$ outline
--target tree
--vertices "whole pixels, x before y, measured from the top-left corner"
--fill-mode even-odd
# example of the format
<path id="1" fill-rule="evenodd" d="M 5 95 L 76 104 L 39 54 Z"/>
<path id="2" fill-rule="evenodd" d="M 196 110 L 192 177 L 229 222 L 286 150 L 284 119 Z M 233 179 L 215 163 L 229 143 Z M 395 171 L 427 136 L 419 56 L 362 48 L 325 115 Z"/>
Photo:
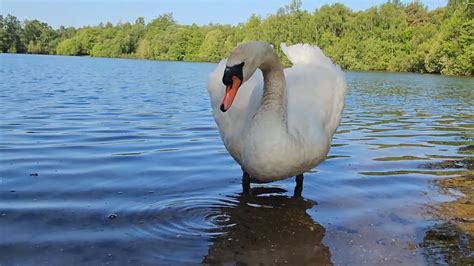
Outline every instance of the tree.
<path id="1" fill-rule="evenodd" d="M 67 39 L 59 43 L 57 47 L 56 48 L 56 53 L 60 55 L 79 55 L 81 52 L 81 46 L 79 42 L 75 39 L 71 38 L 72 39 Z"/>
<path id="2" fill-rule="evenodd" d="M 54 49 L 51 45 L 51 43 L 57 36 L 53 29 L 45 23 L 37 20 L 25 20 L 22 35 L 22 42 L 26 45 L 26 49 L 28 53 L 42 54 L 48 54 Z"/>
<path id="3" fill-rule="evenodd" d="M 178 28 L 176 33 L 174 37 L 174 41 L 170 46 L 168 53 L 168 59 L 171 60 L 179 61 L 183 61 L 186 55 L 187 43 L 189 39 L 189 30 L 185 28 Z"/>
<path id="4" fill-rule="evenodd" d="M 242 30 L 244 37 L 243 42 L 254 41 L 260 40 L 262 32 L 261 31 L 261 18 L 254 14 L 248 20 L 244 25 L 242 28 Z"/>
<path id="5" fill-rule="evenodd" d="M 3 20 L 3 43 L 2 52 L 17 53 L 21 53 L 25 52 L 25 48 L 24 43 L 21 42 L 22 28 L 19 20 L 14 16 L 8 14 Z"/>
<path id="6" fill-rule="evenodd" d="M 7 36 L 7 34 L 5 28 L 3 15 L 0 15 L 0 51 L 3 52 L 7 51 L 9 49 L 5 48 L 7 47 L 7 44 L 5 43 Z"/>
<path id="7" fill-rule="evenodd" d="M 221 40 L 223 39 L 224 33 L 220 30 L 219 29 L 215 29 L 210 31 L 206 34 L 205 39 L 200 49 L 199 56 L 200 59 L 204 61 L 204 60 L 214 62 L 216 62 L 222 59 L 222 53 L 223 43 Z"/>
<path id="8" fill-rule="evenodd" d="M 450 75 L 473 75 L 474 49 L 474 7 L 469 0 L 449 0 L 446 6 L 430 11 L 418 0 L 405 4 L 398 0 L 391 0 L 363 11 L 355 12 L 341 4 L 324 5 L 311 13 L 302 9 L 301 0 L 293 0 L 287 5 L 282 7 L 274 14 L 263 17 L 255 15 L 250 16 L 247 21 L 234 26 L 215 24 L 186 26 L 177 24 L 171 13 L 162 14 L 146 24 L 143 18 L 137 18 L 134 23 L 102 24 L 93 27 L 71 28 L 60 27 L 56 31 L 46 24 L 37 20 L 26 20 L 22 25 L 18 19 L 12 15 L 0 16 L 0 46 L 3 52 L 53 53 L 69 55 L 84 55 L 110 57 L 130 57 L 163 60 L 192 61 L 208 61 L 215 62 L 226 57 L 240 43 L 255 40 L 262 40 L 272 44 L 284 65 L 291 64 L 280 49 L 280 44 L 310 43 L 318 45 L 333 61 L 346 69 L 426 72 Z"/>
<path id="9" fill-rule="evenodd" d="M 199 51 L 202 44 L 204 40 L 204 35 L 199 27 L 195 24 L 194 24 L 187 30 L 188 37 L 185 50 L 184 60 L 189 61 L 198 61 L 199 59 Z"/>
<path id="10" fill-rule="evenodd" d="M 166 13 L 162 15 L 161 15 L 157 18 L 153 20 L 149 23 L 146 26 L 146 30 L 147 34 L 146 35 L 148 39 L 151 39 L 158 35 L 162 32 L 166 30 L 168 27 L 176 24 L 171 13 Z"/>

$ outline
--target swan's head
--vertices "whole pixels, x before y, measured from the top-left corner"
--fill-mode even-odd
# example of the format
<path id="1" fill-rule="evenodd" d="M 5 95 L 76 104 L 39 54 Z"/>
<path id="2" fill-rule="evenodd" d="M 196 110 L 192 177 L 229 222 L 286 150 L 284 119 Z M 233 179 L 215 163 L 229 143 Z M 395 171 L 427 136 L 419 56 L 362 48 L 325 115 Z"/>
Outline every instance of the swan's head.
<path id="1" fill-rule="evenodd" d="M 226 112 L 230 108 L 240 86 L 249 79 L 263 62 L 268 50 L 273 51 L 270 45 L 263 42 L 248 42 L 240 45 L 232 52 L 227 61 L 222 80 L 226 88 L 226 92 L 220 108 L 222 112 Z"/>

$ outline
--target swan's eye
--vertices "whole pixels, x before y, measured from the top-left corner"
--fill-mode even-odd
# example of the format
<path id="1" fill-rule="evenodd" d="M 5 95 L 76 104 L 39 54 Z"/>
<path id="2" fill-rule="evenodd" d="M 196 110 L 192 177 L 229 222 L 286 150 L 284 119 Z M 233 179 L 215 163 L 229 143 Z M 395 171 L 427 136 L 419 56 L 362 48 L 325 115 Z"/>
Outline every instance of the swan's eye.
<path id="1" fill-rule="evenodd" d="M 243 70 L 244 62 L 241 63 L 236 65 L 234 65 L 229 67 L 229 66 L 226 67 L 224 71 L 222 82 L 227 86 L 232 84 L 232 76 L 234 76 L 238 77 L 242 82 L 243 78 Z"/>

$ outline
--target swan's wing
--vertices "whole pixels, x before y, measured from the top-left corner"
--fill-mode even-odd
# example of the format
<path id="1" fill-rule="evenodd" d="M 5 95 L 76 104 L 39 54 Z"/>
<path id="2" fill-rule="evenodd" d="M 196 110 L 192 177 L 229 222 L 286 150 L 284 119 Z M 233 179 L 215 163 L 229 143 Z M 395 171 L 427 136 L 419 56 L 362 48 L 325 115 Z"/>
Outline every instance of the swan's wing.
<path id="1" fill-rule="evenodd" d="M 282 50 L 293 64 L 291 68 L 285 69 L 285 73 L 287 84 L 288 106 L 288 126 L 290 131 L 293 135 L 304 139 L 305 143 L 317 145 L 329 145 L 335 131 L 340 122 L 344 104 L 344 100 L 347 90 L 347 86 L 344 73 L 339 66 L 332 63 L 330 59 L 325 56 L 321 50 L 317 47 L 306 44 L 298 44 L 287 47 L 284 43 L 281 45 Z"/>
<path id="2" fill-rule="evenodd" d="M 220 131 L 221 137 L 226 147 L 234 158 L 239 161 L 240 153 L 242 145 L 241 141 L 242 137 L 242 131 L 249 127 L 249 124 L 253 116 L 257 111 L 261 102 L 263 91 L 263 78 L 260 70 L 256 71 L 254 75 L 240 87 L 231 107 L 228 111 L 224 112 L 220 111 L 220 107 L 225 93 L 225 87 L 222 82 L 222 77 L 225 69 L 226 61 L 222 60 L 218 65 L 214 71 L 210 73 L 208 80 L 208 91 L 211 99 L 211 103 L 214 117 Z"/>

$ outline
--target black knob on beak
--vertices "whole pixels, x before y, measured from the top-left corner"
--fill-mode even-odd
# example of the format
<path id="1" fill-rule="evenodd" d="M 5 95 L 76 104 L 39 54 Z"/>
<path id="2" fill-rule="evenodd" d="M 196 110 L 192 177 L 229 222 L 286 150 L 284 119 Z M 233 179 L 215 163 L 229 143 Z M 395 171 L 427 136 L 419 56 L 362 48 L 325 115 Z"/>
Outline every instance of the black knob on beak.
<path id="1" fill-rule="evenodd" d="M 226 67 L 222 80 L 223 84 L 227 86 L 227 85 L 231 85 L 232 83 L 232 68 Z"/>
<path id="2" fill-rule="evenodd" d="M 242 82 L 243 78 L 243 70 L 244 62 L 243 62 L 240 64 L 225 68 L 222 80 L 223 84 L 227 86 L 230 85 L 232 85 L 232 76 L 234 76 L 238 77 Z"/>

